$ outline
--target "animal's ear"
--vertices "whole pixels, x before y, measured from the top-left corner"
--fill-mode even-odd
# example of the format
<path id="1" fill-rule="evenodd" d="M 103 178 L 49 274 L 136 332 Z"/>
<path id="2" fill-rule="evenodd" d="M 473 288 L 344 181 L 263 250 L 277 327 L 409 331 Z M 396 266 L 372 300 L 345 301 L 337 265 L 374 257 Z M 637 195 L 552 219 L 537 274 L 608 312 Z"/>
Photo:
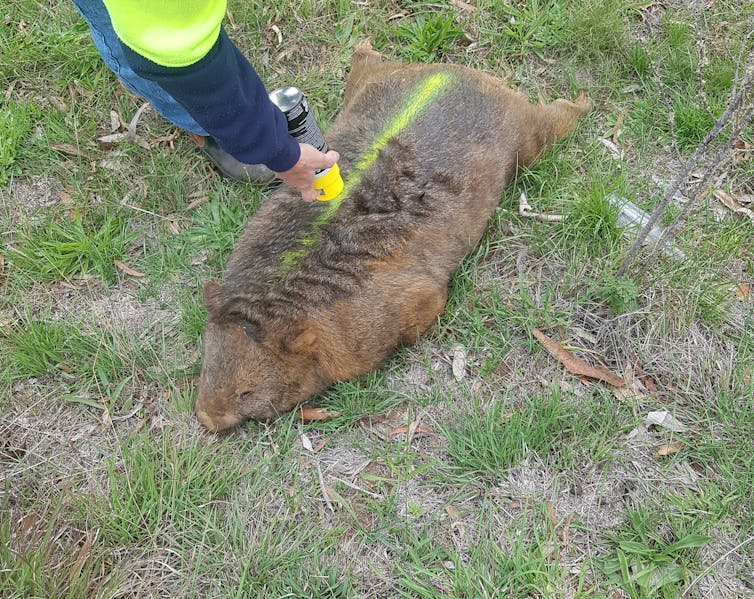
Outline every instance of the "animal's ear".
<path id="1" fill-rule="evenodd" d="M 222 290 L 218 281 L 213 279 L 206 282 L 203 287 L 203 295 L 205 303 L 209 313 L 211 314 L 217 311 L 222 304 Z"/>
<path id="2" fill-rule="evenodd" d="M 310 321 L 306 321 L 293 326 L 283 337 L 283 348 L 288 352 L 296 354 L 309 354 L 313 353 L 318 339 L 318 334 L 314 327 Z"/>

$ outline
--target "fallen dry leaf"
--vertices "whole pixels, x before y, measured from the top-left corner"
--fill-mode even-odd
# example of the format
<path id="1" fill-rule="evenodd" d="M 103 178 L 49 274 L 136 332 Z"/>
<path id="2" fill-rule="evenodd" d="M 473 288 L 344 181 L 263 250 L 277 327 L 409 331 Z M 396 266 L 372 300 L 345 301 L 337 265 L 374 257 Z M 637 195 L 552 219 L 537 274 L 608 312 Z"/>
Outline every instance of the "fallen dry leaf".
<path id="1" fill-rule="evenodd" d="M 408 434 L 411 438 L 417 434 L 425 434 L 432 437 L 437 436 L 431 430 L 423 427 L 418 426 L 414 427 L 411 425 L 405 425 L 394 428 L 389 433 L 390 437 L 396 436 L 400 434 Z"/>
<path id="2" fill-rule="evenodd" d="M 335 411 L 331 411 L 318 407 L 308 407 L 300 406 L 297 412 L 297 418 L 305 422 L 310 421 L 319 421 L 332 419 L 340 416 L 340 413 Z"/>
<path id="3" fill-rule="evenodd" d="M 135 140 L 137 139 L 136 130 L 137 125 L 141 116 L 145 110 L 151 108 L 150 102 L 145 102 L 137 109 L 128 126 L 128 135 L 131 139 Z"/>
<path id="4" fill-rule="evenodd" d="M 82 544 L 78 551 L 76 560 L 69 571 L 69 584 L 75 587 L 75 583 L 80 575 L 83 567 L 89 557 L 93 543 L 97 536 L 97 532 L 87 531 Z"/>
<path id="5" fill-rule="evenodd" d="M 619 138 L 622 131 L 622 124 L 626 114 L 630 111 L 626 107 L 618 116 L 615 124 L 613 129 L 612 138 L 612 142 L 617 146 L 619 142 Z"/>
<path id="6" fill-rule="evenodd" d="M 300 437 L 302 445 L 305 450 L 313 452 L 313 445 L 309 437 L 304 433 L 302 433 Z"/>
<path id="7" fill-rule="evenodd" d="M 754 211 L 743 206 L 736 197 L 721 189 L 715 189 L 712 194 L 729 209 L 735 213 L 744 215 L 754 221 Z"/>
<path id="8" fill-rule="evenodd" d="M 550 338 L 539 330 L 535 328 L 533 334 L 555 358 L 559 360 L 567 370 L 573 374 L 600 380 L 616 387 L 625 387 L 626 383 L 624 379 L 603 366 L 593 366 L 581 359 L 575 356 L 569 351 L 564 348 L 557 342 Z"/>
<path id="9" fill-rule="evenodd" d="M 143 277 L 147 276 L 143 273 L 133 269 L 123 262 L 119 260 L 114 260 L 114 264 L 118 270 L 123 272 L 128 275 L 135 277 Z"/>
<path id="10" fill-rule="evenodd" d="M 282 43 L 282 33 L 280 29 L 277 25 L 273 24 L 270 27 L 275 34 L 276 40 L 277 38 L 277 44 L 275 45 L 280 46 Z"/>
<path id="11" fill-rule="evenodd" d="M 0 253 L 0 275 L 1 277 L 5 266 L 5 261 L 4 254 Z"/>
<path id="12" fill-rule="evenodd" d="M 750 285 L 747 283 L 741 283 L 734 288 L 735 296 L 740 300 L 744 300 L 749 296 L 750 292 Z"/>
<path id="13" fill-rule="evenodd" d="M 459 9 L 464 10 L 468 12 L 474 12 L 478 8 L 461 0 L 451 0 L 451 3 Z"/>
<path id="14" fill-rule="evenodd" d="M 91 157 L 88 153 L 73 145 L 68 143 L 56 143 L 58 142 L 49 144 L 50 148 L 65 154 L 70 155 L 76 156 L 89 159 Z"/>
<path id="15" fill-rule="evenodd" d="M 122 132 L 118 132 L 105 135 L 97 138 L 97 144 L 100 150 L 107 150 L 111 149 L 118 143 L 128 138 L 128 133 Z"/>
<path id="16" fill-rule="evenodd" d="M 315 454 L 322 450 L 329 441 L 331 439 L 328 437 L 326 437 L 322 439 L 315 445 L 314 446 L 312 450 Z"/>
<path id="17" fill-rule="evenodd" d="M 209 195 L 204 195 L 198 198 L 187 205 L 186 210 L 192 210 L 205 203 L 209 201 Z"/>
<path id="18" fill-rule="evenodd" d="M 232 29 L 236 29 L 237 27 L 234 17 L 234 16 L 230 9 L 226 9 L 226 16 L 230 24 Z"/>
<path id="19" fill-rule="evenodd" d="M 117 111 L 110 109 L 110 133 L 114 133 L 120 129 L 122 120 L 119 115 Z"/>
<path id="20" fill-rule="evenodd" d="M 685 445 L 681 442 L 674 442 L 676 443 L 665 444 L 661 445 L 656 453 L 656 457 L 661 457 L 671 455 L 681 450 Z"/>

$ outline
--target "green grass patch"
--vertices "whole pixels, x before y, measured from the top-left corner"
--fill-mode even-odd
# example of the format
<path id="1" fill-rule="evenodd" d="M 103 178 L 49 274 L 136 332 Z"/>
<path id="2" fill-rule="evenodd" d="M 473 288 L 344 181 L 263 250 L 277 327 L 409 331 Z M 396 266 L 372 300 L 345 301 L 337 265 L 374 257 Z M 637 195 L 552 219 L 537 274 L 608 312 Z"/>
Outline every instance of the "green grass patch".
<path id="1" fill-rule="evenodd" d="M 25 151 L 25 147 L 30 141 L 33 119 L 37 110 L 32 104 L 9 101 L 0 110 L 0 185 L 4 185 L 11 176 L 20 172 L 16 163 L 18 158 Z"/>
<path id="2" fill-rule="evenodd" d="M 443 431 L 449 442 L 448 452 L 457 467 L 463 470 L 488 474 L 494 477 L 503 476 L 507 470 L 529 455 L 535 455 L 543 459 L 568 432 L 572 424 L 568 410 L 557 392 L 547 396 L 531 397 L 525 405 L 517 406 L 499 400 L 486 405 L 475 399 L 463 414 L 458 414 L 455 425 Z"/>
<path id="3" fill-rule="evenodd" d="M 574 4 L 568 11 L 562 34 L 562 47 L 572 57 L 583 64 L 599 65 L 604 62 L 616 61 L 620 64 L 625 63 L 630 52 L 628 20 L 628 5 L 620 0 L 610 0 L 606 2 L 595 0 L 584 0 Z"/>
<path id="4" fill-rule="evenodd" d="M 112 556 L 110 551 L 99 543 L 97 531 L 90 529 L 82 530 L 69 517 L 70 496 L 66 494 L 55 494 L 48 499 L 49 503 L 30 506 L 20 518 L 18 511 L 12 511 L 7 489 L 0 502 L 0 595 L 8 599 L 25 599 L 31 597 L 58 597 L 62 599 L 78 599 L 82 597 L 102 598 L 113 597 L 118 586 L 126 577 L 125 572 L 115 572 L 104 578 L 102 572 L 112 567 Z"/>
<path id="5" fill-rule="evenodd" d="M 154 437 L 142 434 L 126 440 L 119 448 L 119 454 L 108 461 L 108 486 L 105 494 L 89 506 L 93 516 L 111 540 L 120 543 L 131 543 L 163 541 L 170 542 L 172 534 L 194 534 L 201 538 L 201 521 L 218 527 L 221 520 L 219 502 L 228 498 L 242 476 L 243 461 L 238 458 L 232 461 L 218 447 L 204 444 L 199 437 L 177 441 L 166 434 Z"/>
<path id="6" fill-rule="evenodd" d="M 87 274 L 92 271 L 102 278 L 105 283 L 112 284 L 116 281 L 116 271 L 115 260 L 125 260 L 130 243 L 135 237 L 135 233 L 129 230 L 127 222 L 115 215 L 106 216 L 101 222 L 86 222 L 81 215 L 76 215 L 75 219 L 64 224 L 60 224 L 54 220 L 20 233 L 18 241 L 17 251 L 11 255 L 12 264 L 28 277 L 45 281 L 68 279 Z"/>
<path id="7" fill-rule="evenodd" d="M 394 29 L 393 34 L 399 41 L 400 52 L 405 60 L 418 62 L 435 62 L 442 58 L 444 53 L 448 51 L 453 43 L 462 36 L 463 32 L 455 23 L 452 15 L 432 13 L 419 13 L 414 18 L 413 22 L 405 21 L 401 23 Z"/>
<path id="8" fill-rule="evenodd" d="M 70 322 L 53 320 L 48 316 L 40 318 L 25 314 L 17 324 L 6 327 L 0 339 L 0 352 L 6 356 L 6 368 L 3 377 L 12 380 L 27 379 L 57 372 L 62 376 L 83 376 L 85 380 L 89 380 L 98 373 L 109 378 L 116 378 L 124 372 L 127 363 L 121 353 L 125 343 L 112 331 L 104 330 L 98 335 L 85 332 L 77 325 Z"/>
<path id="9" fill-rule="evenodd" d="M 698 550 L 710 541 L 710 537 L 693 530 L 674 530 L 658 515 L 641 509 L 627 513 L 625 524 L 609 536 L 614 549 L 603 558 L 602 565 L 608 582 L 619 586 L 633 599 L 651 599 L 656 598 L 673 599 L 679 596 L 688 580 L 690 567 L 699 570 Z"/>

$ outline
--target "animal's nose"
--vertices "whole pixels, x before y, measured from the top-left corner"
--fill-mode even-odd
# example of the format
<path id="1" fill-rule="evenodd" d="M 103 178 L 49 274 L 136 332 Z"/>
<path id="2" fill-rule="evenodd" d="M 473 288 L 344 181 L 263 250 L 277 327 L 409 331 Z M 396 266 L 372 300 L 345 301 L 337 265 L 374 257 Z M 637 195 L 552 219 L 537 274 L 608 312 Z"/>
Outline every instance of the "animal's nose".
<path id="1" fill-rule="evenodd" d="M 199 421 L 210 431 L 217 432 L 237 425 L 240 421 L 240 419 L 228 414 L 219 414 L 210 410 L 206 410 L 197 403 L 196 410 L 196 414 Z"/>

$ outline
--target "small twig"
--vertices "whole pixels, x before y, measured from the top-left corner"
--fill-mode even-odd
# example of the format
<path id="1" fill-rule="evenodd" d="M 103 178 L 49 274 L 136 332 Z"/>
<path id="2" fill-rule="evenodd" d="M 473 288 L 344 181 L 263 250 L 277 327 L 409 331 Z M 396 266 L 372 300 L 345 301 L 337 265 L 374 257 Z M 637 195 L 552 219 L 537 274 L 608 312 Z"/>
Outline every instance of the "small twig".
<path id="1" fill-rule="evenodd" d="M 731 554 L 748 544 L 754 541 L 754 536 L 749 537 L 731 549 L 721 556 L 711 564 L 688 585 L 680 597 L 685 597 L 694 586 L 705 576 L 714 569 L 717 565 Z"/>
<path id="2" fill-rule="evenodd" d="M 704 105 L 704 107 L 708 115 L 714 120 L 715 118 L 713 111 L 711 107 L 705 91 L 706 87 L 706 81 L 702 72 L 702 69 L 708 65 L 709 61 L 706 52 L 706 46 L 704 41 L 698 38 L 697 43 L 697 48 L 699 55 L 699 59 L 696 64 L 696 70 L 697 82 L 699 86 L 699 95 Z M 697 23 L 699 18 L 697 14 Z"/>
<path id="3" fill-rule="evenodd" d="M 533 212 L 533 208 L 529 204 L 525 194 L 523 192 L 519 199 L 519 214 L 525 217 L 534 219 L 543 222 L 558 222 L 563 220 L 563 215 L 551 215 Z"/>
<path id="4" fill-rule="evenodd" d="M 376 499 L 380 499 L 382 497 L 377 494 L 367 490 L 355 484 L 343 479 L 336 477 L 332 477 L 333 479 L 342 483 L 346 486 L 353 489 L 365 494 Z"/>
<path id="5" fill-rule="evenodd" d="M 754 27 L 749 26 L 747 35 L 746 35 L 743 40 L 735 63 L 736 67 L 733 79 L 733 85 L 731 94 L 737 93 L 738 89 L 738 85 L 742 78 L 740 74 L 741 65 L 745 65 L 743 58 L 749 44 L 750 40 L 754 34 Z M 750 18 L 750 24 L 754 22 L 754 18 Z M 751 65 L 747 65 L 747 67 Z"/>
<path id="6" fill-rule="evenodd" d="M 151 211 L 130 204 L 125 201 L 128 198 L 125 198 L 121 201 L 121 205 L 139 212 L 164 220 L 168 221 L 172 217 L 167 217 Z"/>

